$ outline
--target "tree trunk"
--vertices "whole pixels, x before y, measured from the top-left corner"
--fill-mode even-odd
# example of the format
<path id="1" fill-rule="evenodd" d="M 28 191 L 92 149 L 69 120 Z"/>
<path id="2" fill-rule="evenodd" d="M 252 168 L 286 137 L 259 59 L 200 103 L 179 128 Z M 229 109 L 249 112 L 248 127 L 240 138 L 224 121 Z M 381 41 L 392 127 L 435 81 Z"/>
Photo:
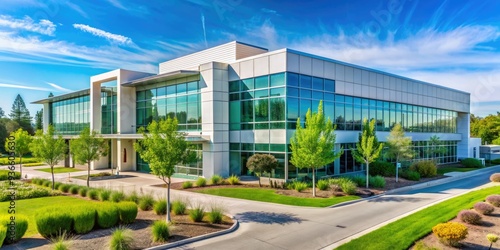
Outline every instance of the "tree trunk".
<path id="1" fill-rule="evenodd" d="M 369 188 L 369 163 L 367 160 L 366 165 L 366 188 Z"/>
<path id="2" fill-rule="evenodd" d="M 256 177 L 258 177 L 259 187 L 261 187 L 261 180 L 262 172 L 260 172 L 260 174 Z"/>
<path id="3" fill-rule="evenodd" d="M 54 190 L 55 189 L 54 184 L 55 183 L 54 176 L 54 171 L 53 170 L 54 166 L 53 165 L 49 166 L 51 167 L 52 181 L 52 190 Z"/>
<path id="4" fill-rule="evenodd" d="M 312 184 L 313 188 L 313 197 L 316 197 L 315 181 L 315 169 L 313 166 L 312 171 L 312 182 L 313 186 Z"/>
<path id="5" fill-rule="evenodd" d="M 23 179 L 22 172 L 22 155 L 20 155 L 20 166 L 19 164 L 20 170 L 20 179 Z"/>
<path id="6" fill-rule="evenodd" d="M 167 190 L 167 209 L 166 214 L 167 214 L 166 218 L 166 222 L 169 223 L 171 222 L 170 207 L 170 185 L 171 181 L 170 177 L 168 177 Z"/>
<path id="7" fill-rule="evenodd" d="M 91 163 L 89 161 L 88 164 L 88 168 L 87 183 L 87 187 L 89 187 L 90 173 L 90 167 Z"/>

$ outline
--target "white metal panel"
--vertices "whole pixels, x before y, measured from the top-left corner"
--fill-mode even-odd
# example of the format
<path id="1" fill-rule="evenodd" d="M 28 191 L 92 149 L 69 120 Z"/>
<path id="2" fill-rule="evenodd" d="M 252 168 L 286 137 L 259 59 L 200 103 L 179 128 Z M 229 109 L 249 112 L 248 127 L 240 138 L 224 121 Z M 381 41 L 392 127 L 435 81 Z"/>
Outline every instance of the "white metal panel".
<path id="1" fill-rule="evenodd" d="M 254 61 L 254 76 L 258 76 L 267 75 L 269 74 L 269 58 L 268 56 L 264 56 L 262 57 L 256 58 L 252 61 Z"/>
<path id="2" fill-rule="evenodd" d="M 282 53 L 280 53 L 272 55 L 269 56 L 269 73 L 272 74 L 286 71 L 286 53 L 284 52 Z"/>
<path id="3" fill-rule="evenodd" d="M 332 80 L 336 79 L 336 77 L 335 64 L 331 62 L 324 62 L 324 77 L 328 79 L 332 79 Z"/>
<path id="4" fill-rule="evenodd" d="M 287 71 L 298 73 L 300 72 L 299 63 L 299 55 L 288 52 L 287 53 L 286 55 L 287 59 Z"/>
<path id="5" fill-rule="evenodd" d="M 312 75 L 316 77 L 320 77 L 323 78 L 324 76 L 324 62 L 323 60 L 315 59 L 313 57 L 312 62 Z"/>
<path id="6" fill-rule="evenodd" d="M 299 65 L 300 73 L 303 74 L 308 75 L 312 75 L 312 58 L 304 56 L 301 55 L 299 58 Z"/>

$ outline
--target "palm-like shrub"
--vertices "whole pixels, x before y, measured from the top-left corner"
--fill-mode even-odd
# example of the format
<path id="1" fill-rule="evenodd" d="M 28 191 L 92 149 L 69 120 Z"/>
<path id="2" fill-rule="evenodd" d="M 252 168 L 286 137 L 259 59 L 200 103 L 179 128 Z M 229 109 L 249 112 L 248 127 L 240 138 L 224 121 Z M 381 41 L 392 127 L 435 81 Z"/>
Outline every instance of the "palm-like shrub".
<path id="1" fill-rule="evenodd" d="M 237 185 L 241 182 L 240 181 L 239 177 L 235 175 L 232 175 L 225 180 L 231 185 Z"/>
<path id="2" fill-rule="evenodd" d="M 190 219 L 194 222 L 201 222 L 203 219 L 205 212 L 204 208 L 201 204 L 197 204 L 196 206 L 189 211 L 189 215 Z"/>
<path id="3" fill-rule="evenodd" d="M 470 224 L 477 225 L 481 223 L 481 217 L 477 212 L 470 210 L 463 210 L 459 212 L 458 217 L 461 221 Z"/>
<path id="4" fill-rule="evenodd" d="M 329 181 L 326 179 L 320 179 L 317 184 L 317 186 L 319 190 L 323 190 L 323 191 L 328 189 L 330 184 L 329 185 Z"/>
<path id="5" fill-rule="evenodd" d="M 52 249 L 55 250 L 70 250 L 71 240 L 71 238 L 64 232 L 63 234 L 53 238 L 51 238 L 51 242 L 53 246 Z"/>
<path id="6" fill-rule="evenodd" d="M 441 223 L 437 225 L 432 228 L 433 234 L 444 244 L 451 246 L 457 246 L 460 241 L 464 239 L 465 239 L 468 234 L 468 230 L 466 226 L 460 223 L 456 222 L 449 222 L 445 223 Z"/>
<path id="7" fill-rule="evenodd" d="M 224 209 L 223 207 L 219 205 L 213 204 L 211 207 L 209 212 L 207 216 L 208 216 L 208 221 L 213 224 L 221 224 L 223 219 L 224 213 Z"/>
<path id="8" fill-rule="evenodd" d="M 211 178 L 211 184 L 213 185 L 217 185 L 221 184 L 223 180 L 222 176 L 218 175 L 213 175 Z"/>
<path id="9" fill-rule="evenodd" d="M 474 209 L 479 213 L 484 215 L 488 215 L 492 213 L 494 211 L 494 207 L 491 205 L 487 203 L 483 202 L 479 202 L 474 205 Z"/>

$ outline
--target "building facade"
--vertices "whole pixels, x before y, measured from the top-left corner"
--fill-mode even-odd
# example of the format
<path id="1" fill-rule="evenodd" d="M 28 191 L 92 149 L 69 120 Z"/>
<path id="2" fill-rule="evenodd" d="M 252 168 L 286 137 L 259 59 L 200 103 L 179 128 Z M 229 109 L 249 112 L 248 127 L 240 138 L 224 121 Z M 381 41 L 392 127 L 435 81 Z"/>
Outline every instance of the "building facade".
<path id="1" fill-rule="evenodd" d="M 289 162 L 290 156 L 289 143 L 299 117 L 303 123 L 307 109 L 315 110 L 322 99 L 325 114 L 336 126 L 336 150 L 344 149 L 344 154 L 333 163 L 318 170 L 318 176 L 348 174 L 364 171 L 363 166 L 355 162 L 350 151 L 355 147 L 363 119 L 375 119 L 378 138 L 384 142 L 394 124 L 400 123 L 412 139 L 417 159 L 432 158 L 428 151 L 431 136 L 438 136 L 447 153 L 436 156 L 441 163 L 455 162 L 472 155 L 469 140 L 470 94 L 452 89 L 289 49 L 272 51 L 239 42 L 232 42 L 160 63 L 157 75 L 120 69 L 91 77 L 89 89 L 36 101 L 44 106 L 44 125 L 53 124 L 58 132 L 68 139 L 68 143 L 86 126 L 98 131 L 109 140 L 111 154 L 92 164 L 93 169 L 113 167 L 123 171 L 135 170 L 149 172 L 149 168 L 133 150 L 133 143 L 142 137 L 137 132 L 137 128 L 168 116 L 178 118 L 180 130 L 187 132 L 187 140 L 196 145 L 199 162 L 176 168 L 177 175 L 203 176 L 209 177 L 215 174 L 226 176 L 233 174 L 240 175 L 249 174 L 246 164 L 247 159 L 254 153 L 270 153 L 278 159 L 280 166 L 272 173 L 272 177 L 284 179 L 299 178 L 310 174 L 307 169 L 298 169 Z M 67 161 L 71 164 L 70 156 Z"/>

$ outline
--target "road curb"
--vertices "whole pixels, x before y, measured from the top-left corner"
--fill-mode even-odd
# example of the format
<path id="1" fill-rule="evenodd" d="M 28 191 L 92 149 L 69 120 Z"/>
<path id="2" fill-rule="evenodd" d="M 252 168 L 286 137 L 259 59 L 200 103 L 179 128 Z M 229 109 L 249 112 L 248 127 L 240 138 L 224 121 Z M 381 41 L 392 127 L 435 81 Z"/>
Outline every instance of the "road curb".
<path id="1" fill-rule="evenodd" d="M 239 224 L 238 220 L 233 217 L 235 216 L 230 216 L 233 221 L 233 225 L 228 229 L 203 235 L 198 236 L 166 244 L 148 248 L 144 249 L 147 250 L 155 250 L 168 249 L 176 247 L 183 245 L 192 243 L 223 235 L 230 233 L 231 233 L 237 230 L 239 226 Z"/>

